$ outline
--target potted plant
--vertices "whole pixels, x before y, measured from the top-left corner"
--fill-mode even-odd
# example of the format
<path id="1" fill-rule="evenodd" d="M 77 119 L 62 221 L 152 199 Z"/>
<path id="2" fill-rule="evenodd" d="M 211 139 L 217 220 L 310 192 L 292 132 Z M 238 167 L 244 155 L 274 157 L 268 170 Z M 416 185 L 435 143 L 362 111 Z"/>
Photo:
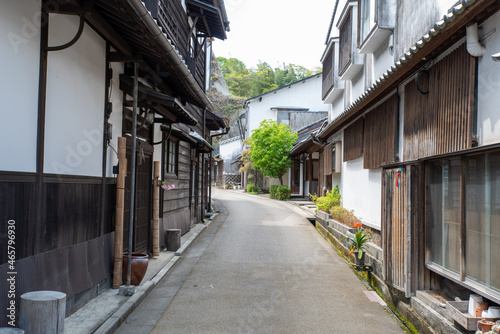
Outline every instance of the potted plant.
<path id="1" fill-rule="evenodd" d="M 354 254 L 356 262 L 356 265 L 364 265 L 365 252 L 370 252 L 369 247 L 367 243 L 371 238 L 370 234 L 362 229 L 362 224 L 356 222 L 353 227 L 356 228 L 355 233 L 349 235 L 347 238 L 349 240 L 350 254 Z M 340 240 L 347 239 L 344 238 Z"/>

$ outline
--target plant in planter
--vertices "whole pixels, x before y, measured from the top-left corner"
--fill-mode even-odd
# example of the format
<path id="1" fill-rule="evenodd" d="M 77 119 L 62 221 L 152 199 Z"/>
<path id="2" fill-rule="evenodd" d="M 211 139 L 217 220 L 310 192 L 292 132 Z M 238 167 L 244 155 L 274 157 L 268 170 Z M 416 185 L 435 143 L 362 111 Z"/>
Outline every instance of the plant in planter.
<path id="1" fill-rule="evenodd" d="M 356 261 L 356 265 L 364 265 L 364 257 L 366 252 L 370 252 L 369 247 L 367 243 L 371 238 L 370 234 L 362 229 L 362 224 L 356 222 L 353 227 L 356 228 L 356 232 L 353 234 L 348 236 L 347 238 L 349 240 L 350 254 L 354 253 Z M 340 240 L 346 239 L 344 238 Z"/>
<path id="2" fill-rule="evenodd" d="M 326 192 L 325 196 L 312 198 L 312 199 L 315 203 L 317 207 L 317 209 L 323 211 L 327 213 L 330 213 L 331 208 L 334 207 L 339 206 L 341 202 L 341 197 L 338 186 L 337 186 L 330 192 Z"/>

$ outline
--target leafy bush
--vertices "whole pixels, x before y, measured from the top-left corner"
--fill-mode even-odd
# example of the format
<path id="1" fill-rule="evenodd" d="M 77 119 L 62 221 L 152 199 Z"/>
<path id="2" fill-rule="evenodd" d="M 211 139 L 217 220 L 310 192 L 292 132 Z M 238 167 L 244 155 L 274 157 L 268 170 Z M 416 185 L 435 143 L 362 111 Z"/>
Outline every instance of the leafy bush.
<path id="1" fill-rule="evenodd" d="M 253 182 L 248 182 L 247 187 L 247 189 L 246 189 L 248 193 L 252 193 L 255 192 L 255 183 Z"/>
<path id="2" fill-rule="evenodd" d="M 289 187 L 285 186 L 277 185 L 273 185 L 271 186 L 270 187 L 270 198 L 282 200 L 289 200 L 291 192 Z"/>
<path id="3" fill-rule="evenodd" d="M 330 213 L 333 219 L 334 219 L 345 225 L 350 227 L 354 227 L 356 223 L 359 223 L 359 221 L 354 215 L 353 210 L 348 210 L 341 206 L 335 206 L 331 208 Z"/>
<path id="4" fill-rule="evenodd" d="M 286 201 L 290 199 L 291 192 L 289 187 L 285 186 L 278 186 L 277 193 L 277 199 Z"/>
<path id="5" fill-rule="evenodd" d="M 337 186 L 331 191 L 333 192 L 327 192 L 325 196 L 320 197 L 316 198 L 315 203 L 318 209 L 325 212 L 329 213 L 332 207 L 340 206 L 341 200 L 341 195 L 340 195 L 338 186 Z"/>
<path id="6" fill-rule="evenodd" d="M 254 182 L 248 182 L 247 187 L 247 193 L 254 194 L 258 194 L 262 193 L 261 189 L 260 189 L 256 186 Z"/>
<path id="7" fill-rule="evenodd" d="M 278 191 L 279 185 L 271 185 L 270 188 L 270 198 L 272 198 L 277 199 L 278 197 Z"/>

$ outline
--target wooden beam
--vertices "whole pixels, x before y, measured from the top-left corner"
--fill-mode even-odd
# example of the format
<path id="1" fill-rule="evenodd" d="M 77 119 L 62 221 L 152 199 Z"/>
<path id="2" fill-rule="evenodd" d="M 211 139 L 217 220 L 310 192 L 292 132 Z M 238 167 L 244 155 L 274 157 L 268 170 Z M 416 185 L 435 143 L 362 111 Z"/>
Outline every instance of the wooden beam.
<path id="1" fill-rule="evenodd" d="M 125 56 L 133 57 L 134 54 L 133 49 L 125 39 L 97 12 L 97 11 L 93 10 L 89 13 L 85 14 L 85 19 L 106 39 L 117 49 L 122 52 Z"/>
<path id="2" fill-rule="evenodd" d="M 203 21 L 207 31 L 208 35 L 208 36 L 212 36 L 209 25 L 207 21 L 205 14 L 203 17 Z M 203 12 L 203 8 L 202 10 L 202 14 L 204 14 Z"/>
<path id="3" fill-rule="evenodd" d="M 173 122 L 178 122 L 178 120 L 176 116 L 166 108 L 164 106 L 159 105 L 154 107 L 155 111 L 156 110 L 162 115 Z"/>
<path id="4" fill-rule="evenodd" d="M 90 13 L 92 9 L 92 5 L 90 2 L 86 2 L 81 6 L 76 6 L 68 4 L 59 4 L 56 6 L 50 7 L 52 6 L 45 6 L 45 9 L 47 13 L 53 13 L 70 15 L 83 14 Z"/>
<path id="5" fill-rule="evenodd" d="M 120 52 L 109 52 L 108 55 L 108 61 L 111 62 L 142 62 L 144 61 L 140 58 L 132 56 L 126 55 L 124 53 Z"/>

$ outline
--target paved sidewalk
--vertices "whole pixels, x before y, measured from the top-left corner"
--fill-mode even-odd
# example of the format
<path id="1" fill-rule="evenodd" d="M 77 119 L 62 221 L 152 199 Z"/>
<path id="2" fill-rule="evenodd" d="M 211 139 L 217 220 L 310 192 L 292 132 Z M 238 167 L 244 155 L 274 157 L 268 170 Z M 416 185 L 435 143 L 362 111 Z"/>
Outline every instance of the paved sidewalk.
<path id="1" fill-rule="evenodd" d="M 149 260 L 147 272 L 140 286 L 136 287 L 136 293 L 132 296 L 118 296 L 118 289 L 107 289 L 100 295 L 92 300 L 83 307 L 69 317 L 65 318 L 65 333 L 72 334 L 107 333 L 113 333 L 125 319 L 147 296 L 161 280 L 181 258 L 183 254 L 191 245 L 205 228 L 211 224 L 216 215 L 215 213 L 203 224 L 197 224 L 187 233 L 181 237 L 181 247 L 177 252 L 167 251 L 161 251 L 160 256 Z"/>

